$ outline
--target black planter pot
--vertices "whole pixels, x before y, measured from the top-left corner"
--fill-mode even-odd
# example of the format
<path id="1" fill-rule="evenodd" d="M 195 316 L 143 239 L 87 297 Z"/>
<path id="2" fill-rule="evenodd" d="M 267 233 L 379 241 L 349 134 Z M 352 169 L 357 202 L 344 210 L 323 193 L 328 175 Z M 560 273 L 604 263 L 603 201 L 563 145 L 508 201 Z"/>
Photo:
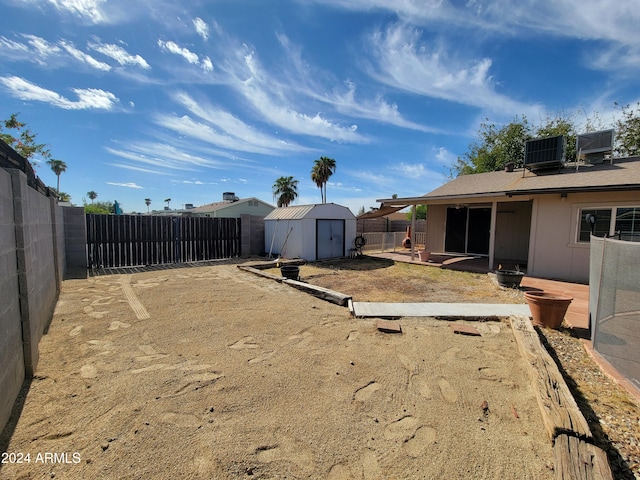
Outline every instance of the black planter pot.
<path id="1" fill-rule="evenodd" d="M 289 279 L 297 280 L 299 277 L 299 271 L 300 269 L 298 265 L 282 265 L 280 268 L 282 276 Z"/>
<path id="2" fill-rule="evenodd" d="M 511 270 L 497 270 L 496 273 L 497 280 L 499 285 L 505 287 L 515 288 L 520 286 L 521 281 L 524 276 L 523 272 Z"/>

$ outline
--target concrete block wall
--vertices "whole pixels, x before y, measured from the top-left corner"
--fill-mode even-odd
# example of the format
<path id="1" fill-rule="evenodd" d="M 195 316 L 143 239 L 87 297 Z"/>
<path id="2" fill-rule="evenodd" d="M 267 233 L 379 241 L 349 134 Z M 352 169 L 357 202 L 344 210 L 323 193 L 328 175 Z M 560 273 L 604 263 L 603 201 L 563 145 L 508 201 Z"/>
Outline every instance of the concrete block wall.
<path id="1" fill-rule="evenodd" d="M 57 264 L 57 252 L 54 217 L 51 209 L 55 207 L 50 198 L 45 196 L 28 186 L 23 172 L 11 169 L 14 204 L 14 216 L 16 224 L 16 254 L 18 269 L 19 293 L 22 323 L 25 369 L 27 376 L 32 376 L 36 369 L 39 357 L 38 344 L 50 322 L 58 296 L 61 277 Z"/>
<path id="2" fill-rule="evenodd" d="M 0 169 L 0 366 L 0 425 L 2 429 L 9 418 L 13 404 L 19 393 L 25 376 L 24 358 L 23 350 L 17 263 L 15 249 L 16 245 L 13 200 L 12 177 L 7 171 Z"/>
<path id="3" fill-rule="evenodd" d="M 12 407 L 25 379 L 33 376 L 37 368 L 39 357 L 38 343 L 49 326 L 59 294 L 66 263 L 66 252 L 64 244 L 64 210 L 56 204 L 55 198 L 41 193 L 28 185 L 27 176 L 19 169 L 0 169 L 0 379 L 0 429 L 4 427 L 10 416 Z"/>

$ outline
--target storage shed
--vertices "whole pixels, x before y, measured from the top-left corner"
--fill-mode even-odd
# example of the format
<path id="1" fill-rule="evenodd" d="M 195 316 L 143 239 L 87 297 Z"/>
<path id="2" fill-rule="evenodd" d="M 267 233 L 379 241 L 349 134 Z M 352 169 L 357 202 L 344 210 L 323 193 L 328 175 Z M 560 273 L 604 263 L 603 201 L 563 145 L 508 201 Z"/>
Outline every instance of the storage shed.
<path id="1" fill-rule="evenodd" d="M 265 251 L 272 255 L 278 255 L 284 258 L 300 258 L 310 261 L 347 256 L 353 245 L 356 234 L 356 219 L 352 212 L 346 207 L 332 203 L 324 204 L 302 205 L 277 208 L 265 217 Z"/>

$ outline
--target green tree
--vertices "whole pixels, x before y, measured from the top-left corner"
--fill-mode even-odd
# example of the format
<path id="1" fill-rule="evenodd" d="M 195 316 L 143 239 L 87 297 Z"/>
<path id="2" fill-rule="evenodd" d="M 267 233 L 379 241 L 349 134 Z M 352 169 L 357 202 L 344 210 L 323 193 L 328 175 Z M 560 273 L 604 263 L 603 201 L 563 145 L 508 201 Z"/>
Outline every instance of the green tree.
<path id="1" fill-rule="evenodd" d="M 94 200 L 98 197 L 98 194 L 94 191 L 89 191 L 88 193 L 87 191 L 87 195 L 91 200 L 93 204 Z"/>
<path id="2" fill-rule="evenodd" d="M 18 120 L 18 112 L 10 115 L 9 119 L 3 121 L 4 129 L 17 130 L 17 137 L 3 130 L 2 124 L 0 127 L 0 138 L 13 148 L 19 154 L 28 161 L 37 154 L 44 158 L 51 158 L 50 152 L 46 144 L 36 142 L 37 135 L 30 130 L 25 123 Z"/>
<path id="3" fill-rule="evenodd" d="M 297 198 L 298 194 L 297 190 L 298 180 L 296 180 L 291 176 L 280 176 L 275 182 L 272 187 L 275 200 L 277 197 L 277 207 L 286 207 Z"/>
<path id="4" fill-rule="evenodd" d="M 358 211 L 357 217 L 358 216 L 359 216 L 365 213 L 366 211 L 364 206 L 361 206 L 359 210 Z"/>
<path id="5" fill-rule="evenodd" d="M 149 198 L 145 198 L 145 205 L 147 206 L 148 214 L 149 212 L 149 208 L 151 203 L 151 199 Z"/>
<path id="6" fill-rule="evenodd" d="M 575 147 L 577 134 L 573 117 L 564 114 L 560 114 L 553 117 L 548 117 L 541 125 L 531 125 L 525 116 L 517 117 L 509 124 L 499 127 L 487 120 L 481 124 L 477 136 L 477 140 L 470 144 L 469 149 L 463 156 L 458 158 L 452 169 L 453 176 L 502 170 L 507 163 L 513 162 L 516 167 L 522 167 L 524 163 L 525 144 L 528 140 L 553 136 L 564 135 L 566 140 L 565 160 L 574 161 L 576 157 Z"/>
<path id="7" fill-rule="evenodd" d="M 469 145 L 469 151 L 464 154 L 462 158 L 458 158 L 456 163 L 453 167 L 453 173 L 460 175 L 495 171 L 503 169 L 507 163 L 513 162 L 518 166 L 524 165 L 524 154 L 525 142 L 533 137 L 533 132 L 525 116 L 521 120 L 518 116 L 510 123 L 500 128 L 487 120 L 480 125 L 478 133 L 478 139 Z"/>
<path id="8" fill-rule="evenodd" d="M 114 206 L 113 202 L 103 201 L 99 201 L 91 204 L 85 204 L 84 207 L 85 213 L 90 214 L 110 214 L 114 211 Z"/>
<path id="9" fill-rule="evenodd" d="M 57 177 L 57 183 L 56 192 L 60 192 L 60 175 L 67 170 L 67 166 L 64 161 L 60 160 L 52 159 L 52 158 L 47 161 L 47 163 L 51 168 L 51 169 Z"/>
<path id="10" fill-rule="evenodd" d="M 640 102 L 637 102 L 634 108 L 629 105 L 621 106 L 616 103 L 615 105 L 621 109 L 621 117 L 617 120 L 615 125 L 616 135 L 616 139 L 615 152 L 617 156 L 634 156 L 640 154 Z"/>
<path id="11" fill-rule="evenodd" d="M 311 171 L 311 178 L 314 182 L 321 192 L 322 203 L 326 203 L 327 198 L 326 189 L 326 185 L 330 177 L 335 173 L 336 167 L 336 162 L 334 159 L 323 156 L 314 161 L 313 167 Z"/>
<path id="12" fill-rule="evenodd" d="M 427 205 L 418 204 L 420 205 L 416 205 L 416 219 L 419 220 L 426 220 L 427 209 Z M 412 212 L 410 211 L 405 214 L 407 215 L 406 216 L 407 220 L 412 220 Z"/>

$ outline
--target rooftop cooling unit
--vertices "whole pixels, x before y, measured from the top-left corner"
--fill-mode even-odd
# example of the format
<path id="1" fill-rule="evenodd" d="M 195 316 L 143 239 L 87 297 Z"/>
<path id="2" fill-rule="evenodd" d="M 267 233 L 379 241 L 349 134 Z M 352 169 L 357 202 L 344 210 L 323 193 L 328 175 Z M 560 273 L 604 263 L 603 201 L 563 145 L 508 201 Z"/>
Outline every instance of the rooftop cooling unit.
<path id="1" fill-rule="evenodd" d="M 602 163 L 606 154 L 611 154 L 613 150 L 614 136 L 614 129 L 598 131 L 582 134 L 577 136 L 576 151 L 578 155 L 578 159 L 593 164 L 598 163 Z"/>
<path id="2" fill-rule="evenodd" d="M 565 158 L 565 137 L 562 135 L 527 141 L 525 145 L 525 151 L 524 164 L 525 168 L 532 171 L 540 169 L 557 168 L 564 166 Z"/>

